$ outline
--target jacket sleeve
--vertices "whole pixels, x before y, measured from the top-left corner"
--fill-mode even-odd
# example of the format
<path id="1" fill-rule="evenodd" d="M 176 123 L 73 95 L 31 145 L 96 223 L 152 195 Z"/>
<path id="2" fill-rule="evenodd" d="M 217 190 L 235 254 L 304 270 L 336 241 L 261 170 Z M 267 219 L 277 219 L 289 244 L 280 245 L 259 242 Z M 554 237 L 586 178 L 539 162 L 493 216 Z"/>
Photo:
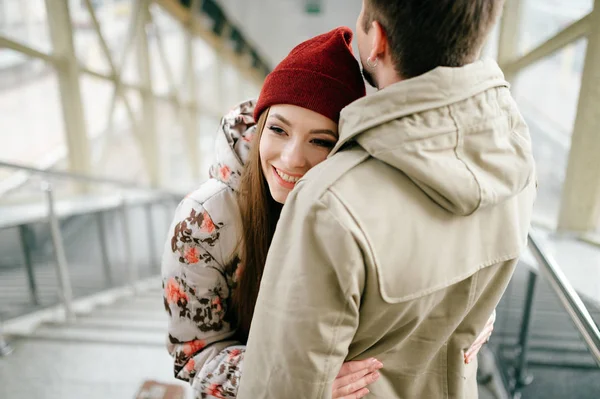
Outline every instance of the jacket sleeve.
<path id="1" fill-rule="evenodd" d="M 220 246 L 223 223 L 214 222 L 203 206 L 193 199 L 187 198 L 178 206 L 163 256 L 162 271 L 164 294 L 164 305 L 168 315 L 168 350 L 174 359 L 174 377 L 190 382 L 196 398 L 235 398 L 245 347 L 232 339 L 234 332 L 230 318 L 231 292 L 235 283 L 235 268 L 226 266 Z"/>
<path id="2" fill-rule="evenodd" d="M 357 329 L 361 294 L 364 284 L 364 265 L 362 253 L 353 234 L 339 221 L 326 203 L 319 201 L 307 207 L 301 205 L 296 190 L 288 197 L 270 249 L 252 322 L 245 359 L 245 368 L 238 394 L 238 399 L 281 398 L 310 399 L 331 398 L 333 383 L 348 353 L 348 348 Z"/>

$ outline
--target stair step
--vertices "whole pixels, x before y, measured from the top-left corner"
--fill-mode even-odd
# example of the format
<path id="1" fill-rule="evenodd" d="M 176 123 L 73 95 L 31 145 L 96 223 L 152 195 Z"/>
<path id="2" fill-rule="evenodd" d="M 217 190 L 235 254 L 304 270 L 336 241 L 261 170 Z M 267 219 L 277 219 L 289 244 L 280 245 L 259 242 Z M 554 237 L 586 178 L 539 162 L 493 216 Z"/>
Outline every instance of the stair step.
<path id="1" fill-rule="evenodd" d="M 150 332 L 162 332 L 166 333 L 168 326 L 166 320 L 162 321 L 156 320 L 143 320 L 121 319 L 97 318 L 92 316 L 82 317 L 71 323 L 45 323 L 45 325 L 56 327 L 64 326 L 67 327 L 73 327 L 81 329 L 115 330 L 147 331 Z"/>
<path id="2" fill-rule="evenodd" d="M 163 332 L 151 331 L 131 331 L 104 329 L 98 329 L 96 330 L 84 327 L 79 327 L 75 325 L 41 325 L 41 326 L 27 338 L 54 340 L 85 343 L 103 343 L 127 345 L 165 346 L 166 342 L 166 334 Z"/>
<path id="3" fill-rule="evenodd" d="M 166 321 L 168 316 L 166 312 L 162 309 L 143 310 L 135 309 L 130 309 L 98 308 L 89 313 L 78 314 L 78 316 L 85 317 L 91 317 L 101 319 L 130 320 Z"/>

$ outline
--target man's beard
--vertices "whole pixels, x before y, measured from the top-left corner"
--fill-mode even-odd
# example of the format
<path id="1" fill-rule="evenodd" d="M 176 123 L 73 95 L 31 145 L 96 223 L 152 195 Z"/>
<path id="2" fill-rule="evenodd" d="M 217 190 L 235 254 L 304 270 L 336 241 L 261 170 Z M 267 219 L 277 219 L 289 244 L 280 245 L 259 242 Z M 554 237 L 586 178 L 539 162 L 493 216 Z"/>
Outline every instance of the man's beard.
<path id="1" fill-rule="evenodd" d="M 371 86 L 377 89 L 378 89 L 377 83 L 375 80 L 375 78 L 371 72 L 369 71 L 363 66 L 362 70 L 362 74 L 366 82 Z"/>

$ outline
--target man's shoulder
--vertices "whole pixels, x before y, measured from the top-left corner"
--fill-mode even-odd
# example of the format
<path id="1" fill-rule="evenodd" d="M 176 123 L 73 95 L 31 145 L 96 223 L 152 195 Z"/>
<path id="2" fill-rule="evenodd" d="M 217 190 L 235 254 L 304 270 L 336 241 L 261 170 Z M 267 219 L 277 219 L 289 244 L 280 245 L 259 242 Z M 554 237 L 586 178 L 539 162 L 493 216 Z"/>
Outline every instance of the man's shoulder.
<path id="1" fill-rule="evenodd" d="M 355 168 L 369 159 L 370 155 L 363 149 L 359 146 L 355 146 L 339 152 L 313 168 L 303 177 L 298 188 L 298 200 L 312 202 L 321 199 L 325 193 Z"/>

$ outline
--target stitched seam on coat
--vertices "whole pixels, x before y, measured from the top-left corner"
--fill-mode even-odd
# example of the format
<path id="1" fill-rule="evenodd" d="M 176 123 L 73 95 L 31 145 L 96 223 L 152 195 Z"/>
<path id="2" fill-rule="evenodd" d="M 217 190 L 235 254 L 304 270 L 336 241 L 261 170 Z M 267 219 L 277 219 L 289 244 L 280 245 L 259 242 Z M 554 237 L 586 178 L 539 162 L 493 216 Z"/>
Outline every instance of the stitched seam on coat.
<path id="1" fill-rule="evenodd" d="M 328 191 L 331 192 L 332 196 L 337 199 L 344 208 L 348 213 L 357 227 L 364 237 L 368 247 L 369 254 L 373 259 L 374 264 L 377 271 L 379 271 L 377 267 L 378 263 L 376 258 L 374 249 L 372 248 L 371 241 L 366 232 L 364 231 L 355 215 L 350 208 L 342 199 L 340 195 L 336 191 L 334 187 L 330 187 Z M 341 222 L 336 218 L 339 224 L 343 226 Z M 358 244 L 359 251 L 363 252 Z M 350 231 L 346 230 L 351 236 L 352 234 Z M 364 260 L 363 262 L 363 268 L 364 266 Z M 364 253 L 363 256 L 364 259 Z"/>
<path id="2" fill-rule="evenodd" d="M 475 301 L 475 294 L 477 287 L 479 273 L 475 273 L 473 276 L 473 279 L 471 283 L 470 295 L 469 296 L 467 307 L 470 310 L 473 305 Z"/>
<path id="3" fill-rule="evenodd" d="M 343 308 L 339 313 L 338 318 L 334 325 L 334 335 L 331 342 L 329 352 L 325 362 L 325 368 L 326 372 L 323 373 L 323 377 L 320 383 L 321 387 L 317 398 L 323 397 L 325 387 L 327 382 L 326 377 L 329 373 L 330 369 L 330 360 L 337 345 L 339 330 L 344 314 L 349 307 L 350 301 L 346 298 L 351 288 L 351 284 L 350 286 L 343 288 L 343 296 L 345 300 L 345 304 Z M 322 205 L 332 218 L 340 227 L 347 234 L 352 238 L 352 234 L 326 205 L 320 198 L 317 202 Z"/>
<path id="4" fill-rule="evenodd" d="M 487 267 L 489 267 L 493 265 L 511 260 L 518 260 L 524 249 L 523 247 L 519 248 L 517 253 L 512 254 L 508 254 L 480 264 L 473 269 L 466 273 L 437 286 L 403 297 L 391 299 L 386 293 L 386 299 L 391 303 L 398 303 L 405 302 L 426 296 L 442 289 L 446 288 L 466 279 L 472 275 Z"/>
<path id="5" fill-rule="evenodd" d="M 467 164 L 461 157 L 459 153 L 459 148 L 461 148 L 463 143 L 463 135 L 461 134 L 461 130 L 455 117 L 452 108 L 448 107 L 449 114 L 456 128 L 457 134 L 457 142 L 456 146 L 454 150 L 456 157 L 465 167 L 473 177 L 478 187 L 479 191 L 479 200 L 477 204 L 474 209 L 470 210 L 469 215 L 471 214 L 480 207 L 483 198 L 482 187 L 476 175 Z"/>

